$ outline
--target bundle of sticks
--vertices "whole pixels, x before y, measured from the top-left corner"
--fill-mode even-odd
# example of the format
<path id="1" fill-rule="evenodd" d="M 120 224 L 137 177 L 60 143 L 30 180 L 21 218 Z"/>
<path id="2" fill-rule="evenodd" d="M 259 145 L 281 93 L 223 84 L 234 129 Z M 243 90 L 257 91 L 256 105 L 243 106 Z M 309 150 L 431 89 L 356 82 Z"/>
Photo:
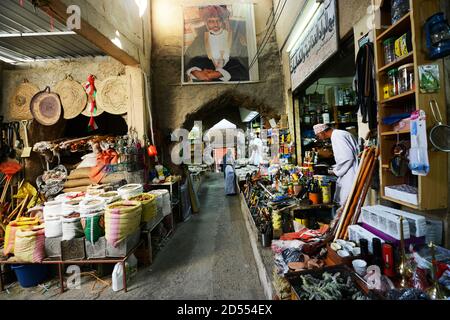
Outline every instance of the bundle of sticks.
<path id="1" fill-rule="evenodd" d="M 348 227 L 357 223 L 359 219 L 362 207 L 364 203 L 372 182 L 373 175 L 380 152 L 378 147 L 373 146 L 365 149 L 362 156 L 358 170 L 357 177 L 354 182 L 352 189 L 345 205 L 339 217 L 339 221 L 335 230 L 335 240 L 340 239 L 348 240 Z"/>

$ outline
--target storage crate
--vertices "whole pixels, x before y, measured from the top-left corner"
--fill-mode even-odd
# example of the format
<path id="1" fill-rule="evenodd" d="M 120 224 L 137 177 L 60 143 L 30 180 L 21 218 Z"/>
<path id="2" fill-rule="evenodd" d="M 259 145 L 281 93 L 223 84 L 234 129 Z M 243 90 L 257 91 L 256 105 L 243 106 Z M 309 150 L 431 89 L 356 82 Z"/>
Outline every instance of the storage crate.
<path id="1" fill-rule="evenodd" d="M 71 240 L 61 241 L 61 253 L 62 259 L 63 261 L 72 260 L 82 260 L 86 258 L 85 243 L 85 239 L 84 237 L 82 238 L 73 239 Z"/>
<path id="2" fill-rule="evenodd" d="M 399 186 L 386 186 L 385 189 L 385 195 L 390 198 L 402 201 L 411 204 L 418 206 L 418 195 L 416 190 L 412 187 L 406 185 L 403 185 Z M 407 192 L 400 189 L 410 190 Z"/>
<path id="3" fill-rule="evenodd" d="M 126 257 L 128 253 L 138 245 L 140 241 L 141 234 L 141 230 L 139 228 L 136 232 L 129 236 L 116 247 L 114 247 L 108 243 L 106 243 L 106 256 L 108 257 L 117 258 Z"/>
<path id="4" fill-rule="evenodd" d="M 367 287 L 358 277 L 352 269 L 347 266 L 343 265 L 336 266 L 326 267 L 320 269 L 312 270 L 308 270 L 297 272 L 290 273 L 286 274 L 286 280 L 290 283 L 292 290 L 292 300 L 300 300 L 300 292 L 298 292 L 296 288 L 298 288 L 301 284 L 301 280 L 300 276 L 310 275 L 316 278 L 322 277 L 322 274 L 326 272 L 333 274 L 339 273 L 345 277 L 350 276 L 354 282 L 357 289 L 366 296 L 372 299 L 382 299 L 379 295 L 374 292 L 370 291 Z"/>
<path id="5" fill-rule="evenodd" d="M 378 205 L 373 207 L 374 209 L 387 212 L 397 216 L 403 216 L 408 223 L 410 235 L 417 238 L 425 236 L 427 233 L 427 227 L 426 218 L 422 216 L 404 211 L 380 205 Z"/>
<path id="6" fill-rule="evenodd" d="M 389 212 L 384 210 L 382 206 L 375 206 L 373 207 L 363 207 L 361 213 L 360 222 L 364 223 L 398 240 L 401 238 L 400 217 Z M 403 224 L 403 233 L 404 239 L 410 239 L 410 231 L 409 224 L 406 220 Z"/>
<path id="7" fill-rule="evenodd" d="M 54 238 L 45 238 L 45 247 L 46 257 L 49 258 L 61 258 L 61 247 L 62 237 L 58 237 Z"/>
<path id="8" fill-rule="evenodd" d="M 96 259 L 105 258 L 106 256 L 106 238 L 104 237 L 100 237 L 95 244 L 88 241 L 85 241 L 86 251 L 86 255 L 88 259 Z"/>

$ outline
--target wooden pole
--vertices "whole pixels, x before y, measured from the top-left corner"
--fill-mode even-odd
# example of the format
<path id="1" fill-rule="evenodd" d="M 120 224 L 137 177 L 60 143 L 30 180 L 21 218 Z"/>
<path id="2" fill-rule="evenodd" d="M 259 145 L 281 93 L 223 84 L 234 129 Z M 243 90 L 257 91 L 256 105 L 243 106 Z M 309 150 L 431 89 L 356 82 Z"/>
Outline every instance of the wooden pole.
<path id="1" fill-rule="evenodd" d="M 371 165 L 371 167 L 369 171 L 369 177 L 367 182 L 364 187 L 363 194 L 359 201 L 356 209 L 355 214 L 351 222 L 353 224 L 357 223 L 359 219 L 361 213 L 361 209 L 364 203 L 371 185 L 373 178 L 373 173 L 374 173 L 377 161 L 380 154 L 380 150 L 378 147 L 375 153 L 375 158 Z M 348 239 L 348 228 L 347 228 L 344 239 Z"/>
<path id="2" fill-rule="evenodd" d="M 345 220 L 345 216 L 350 205 L 352 196 L 355 191 L 359 178 L 361 174 L 363 165 L 364 165 L 365 161 L 368 151 L 369 150 L 365 149 L 362 156 L 358 170 L 357 177 L 354 181 L 351 191 L 347 200 L 339 221 L 335 236 L 334 241 L 336 241 L 341 230 L 343 221 Z"/>
<path id="3" fill-rule="evenodd" d="M 365 165 L 363 171 L 360 181 L 358 183 L 354 197 L 352 197 L 350 208 L 342 227 L 340 234 L 339 233 L 340 238 L 344 237 L 346 231 L 355 212 L 356 206 L 363 190 L 366 181 L 369 174 L 369 171 L 372 163 L 375 158 L 374 148 L 369 149 L 369 155 Z"/>

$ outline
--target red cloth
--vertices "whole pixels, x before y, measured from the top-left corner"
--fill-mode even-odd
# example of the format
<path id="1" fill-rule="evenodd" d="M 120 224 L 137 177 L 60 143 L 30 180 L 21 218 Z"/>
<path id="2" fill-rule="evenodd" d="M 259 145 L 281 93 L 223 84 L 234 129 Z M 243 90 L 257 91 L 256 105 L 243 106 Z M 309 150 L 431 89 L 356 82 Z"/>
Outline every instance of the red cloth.
<path id="1" fill-rule="evenodd" d="M 306 242 L 322 237 L 329 229 L 329 225 L 324 225 L 318 230 L 313 230 L 306 228 L 303 229 L 298 232 L 285 234 L 280 237 L 280 240 L 300 240 Z"/>
<path id="2" fill-rule="evenodd" d="M 102 170 L 108 165 L 113 164 L 117 164 L 118 160 L 118 155 L 116 151 L 111 149 L 110 150 L 104 151 L 97 156 L 97 165 L 91 169 L 90 179 L 99 184 L 103 178 L 108 174 Z"/>

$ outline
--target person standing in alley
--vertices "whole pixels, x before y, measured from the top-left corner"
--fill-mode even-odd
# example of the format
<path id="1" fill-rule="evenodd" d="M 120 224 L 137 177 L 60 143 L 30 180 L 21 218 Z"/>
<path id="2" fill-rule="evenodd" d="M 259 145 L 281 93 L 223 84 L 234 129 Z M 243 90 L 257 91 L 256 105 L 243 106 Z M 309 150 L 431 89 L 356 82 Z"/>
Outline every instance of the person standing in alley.
<path id="1" fill-rule="evenodd" d="M 314 132 L 318 140 L 324 140 L 331 139 L 336 165 L 333 170 L 333 173 L 338 177 L 334 199 L 334 201 L 342 207 L 344 206 L 351 191 L 352 186 L 357 174 L 359 149 L 356 138 L 350 133 L 346 131 L 334 129 L 325 124 L 319 124 L 314 127 Z"/>
<path id="2" fill-rule="evenodd" d="M 225 178 L 225 194 L 228 195 L 235 195 L 236 193 L 236 183 L 235 179 L 234 162 L 233 150 L 232 149 L 228 149 L 226 154 L 224 158 Z"/>

